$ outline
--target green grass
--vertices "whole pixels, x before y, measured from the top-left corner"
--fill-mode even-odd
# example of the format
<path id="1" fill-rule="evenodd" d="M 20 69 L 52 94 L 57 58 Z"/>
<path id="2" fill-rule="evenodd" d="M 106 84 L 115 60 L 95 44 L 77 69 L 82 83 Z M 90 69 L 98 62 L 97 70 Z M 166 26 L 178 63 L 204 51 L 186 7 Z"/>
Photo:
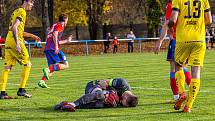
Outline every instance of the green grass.
<path id="1" fill-rule="evenodd" d="M 9 120 L 31 120 L 38 121 L 43 120 L 52 121 L 66 121 L 71 120 L 78 121 L 76 120 L 87 121 L 116 121 L 126 120 L 124 121 L 147 120 L 157 121 L 160 120 L 173 120 L 182 121 L 197 120 L 201 121 L 206 120 L 215 120 L 214 116 L 215 114 L 215 90 L 214 86 L 215 84 L 214 67 L 215 51 L 207 51 L 204 67 L 202 70 L 201 80 L 201 90 L 194 105 L 192 113 L 182 113 L 173 110 L 173 104 L 167 104 L 166 102 L 172 98 L 171 91 L 169 85 L 169 64 L 165 61 L 166 53 L 160 53 L 158 56 L 151 53 L 144 53 L 124 54 L 92 56 L 68 57 L 70 68 L 60 72 L 56 72 L 49 82 L 48 85 L 52 88 L 48 89 L 35 88 L 42 75 L 42 68 L 46 67 L 46 62 L 45 58 L 32 58 L 33 65 L 27 87 L 27 90 L 33 94 L 33 97 L 29 99 L 0 100 L 0 120 L 4 121 Z M 66 112 L 59 112 L 52 110 L 55 104 L 64 100 L 73 101 L 84 93 L 84 88 L 88 80 L 113 78 L 114 77 L 123 77 L 127 79 L 132 87 L 135 94 L 139 96 L 139 103 L 137 107 L 133 108 L 120 108 L 98 109 L 81 109 L 74 113 Z M 8 82 L 7 91 L 9 95 L 15 97 L 19 82 L 21 70 L 21 66 L 17 64 L 11 72 Z M 0 64 L 3 65 L 1 60 Z"/>

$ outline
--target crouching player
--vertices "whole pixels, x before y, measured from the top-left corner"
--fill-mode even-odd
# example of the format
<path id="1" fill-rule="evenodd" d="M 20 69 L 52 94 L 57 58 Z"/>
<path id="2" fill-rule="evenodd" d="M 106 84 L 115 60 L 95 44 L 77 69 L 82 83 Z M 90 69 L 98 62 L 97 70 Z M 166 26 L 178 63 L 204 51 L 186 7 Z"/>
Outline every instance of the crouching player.
<path id="1" fill-rule="evenodd" d="M 48 87 L 46 83 L 46 82 L 54 71 L 64 70 L 65 69 L 69 67 L 69 65 L 65 55 L 61 49 L 60 51 L 60 44 L 64 44 L 69 42 L 72 40 L 72 36 L 71 36 L 67 39 L 66 40 L 62 40 L 62 35 L 65 27 L 68 21 L 68 16 L 64 14 L 61 14 L 59 17 L 58 23 L 54 24 L 51 29 L 47 37 L 46 42 L 45 53 L 48 63 L 48 68 L 44 68 L 43 71 L 44 74 L 42 78 L 39 82 L 38 85 L 43 88 L 47 88 Z"/>

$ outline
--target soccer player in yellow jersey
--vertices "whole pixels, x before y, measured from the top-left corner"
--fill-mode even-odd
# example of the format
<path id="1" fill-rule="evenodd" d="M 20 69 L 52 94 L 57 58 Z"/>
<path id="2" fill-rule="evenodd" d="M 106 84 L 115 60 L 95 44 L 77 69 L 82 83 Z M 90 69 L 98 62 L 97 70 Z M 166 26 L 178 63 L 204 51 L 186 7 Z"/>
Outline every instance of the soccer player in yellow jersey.
<path id="1" fill-rule="evenodd" d="M 13 98 L 9 96 L 6 94 L 6 86 L 8 78 L 9 73 L 13 66 L 15 65 L 16 61 L 20 64 L 24 66 L 23 69 L 23 73 L 22 71 L 20 85 L 19 89 L 17 93 L 18 96 L 31 97 L 31 94 L 27 93 L 25 89 L 26 83 L 28 79 L 30 71 L 31 65 L 31 61 L 30 63 L 28 52 L 25 46 L 23 37 L 29 37 L 37 41 L 41 41 L 39 37 L 29 33 L 25 32 L 24 33 L 24 28 L 26 20 L 26 11 L 30 11 L 32 9 L 33 5 L 33 1 L 31 0 L 22 0 L 22 6 L 14 11 L 11 16 L 11 17 L 8 34 L 7 35 L 5 45 L 5 67 L 2 72 L 0 87 L 0 91 L 1 91 L 0 95 L 0 99 L 9 99 Z"/>
<path id="2" fill-rule="evenodd" d="M 190 112 L 194 101 L 196 97 L 199 90 L 200 84 L 200 67 L 203 66 L 204 57 L 206 48 L 205 37 L 205 25 L 208 25 L 212 23 L 211 13 L 210 10 L 210 6 L 208 0 L 173 0 L 172 13 L 170 20 L 168 24 L 169 28 L 172 28 L 175 23 L 177 24 L 176 27 L 176 38 L 175 59 L 177 72 L 176 73 L 176 79 L 178 84 L 179 92 L 179 96 L 180 94 L 179 100 L 175 103 L 174 108 L 177 110 L 179 110 L 184 101 L 187 99 L 183 112 Z M 192 79 L 190 85 L 189 91 L 187 97 L 184 90 L 184 86 L 185 78 L 182 66 L 183 65 L 185 64 L 188 59 L 188 65 L 191 66 L 191 71 Z"/>

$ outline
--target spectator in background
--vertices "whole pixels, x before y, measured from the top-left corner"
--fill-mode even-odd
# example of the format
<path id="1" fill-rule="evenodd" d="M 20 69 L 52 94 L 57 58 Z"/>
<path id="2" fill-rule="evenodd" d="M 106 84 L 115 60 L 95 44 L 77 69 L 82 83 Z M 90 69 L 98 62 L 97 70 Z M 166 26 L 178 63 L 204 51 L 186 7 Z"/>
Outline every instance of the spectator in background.
<path id="1" fill-rule="evenodd" d="M 4 44 L 5 43 L 5 39 L 0 36 L 0 44 Z M 3 45 L 0 45 L 0 59 L 2 59 L 2 51 Z"/>
<path id="2" fill-rule="evenodd" d="M 118 44 L 118 39 L 115 35 L 113 42 L 113 47 L 114 45 L 113 52 L 114 53 L 118 52 L 117 51 L 117 49 L 119 42 Z"/>
<path id="3" fill-rule="evenodd" d="M 215 22 L 215 14 L 213 14 L 212 17 L 214 24 Z"/>
<path id="4" fill-rule="evenodd" d="M 213 48 L 213 44 L 215 41 L 215 28 L 213 27 L 212 26 L 210 33 L 211 37 L 212 35 L 211 42 L 211 48 Z"/>
<path id="5" fill-rule="evenodd" d="M 104 53 L 108 53 L 107 52 L 109 48 L 110 40 L 111 38 L 112 40 L 111 33 L 107 33 L 106 40 L 108 41 L 104 41 Z"/>
<path id="6" fill-rule="evenodd" d="M 206 40 L 205 38 L 206 42 L 206 47 L 208 50 L 208 46 L 210 38 L 210 34 L 208 28 L 206 28 Z"/>
<path id="7" fill-rule="evenodd" d="M 131 32 L 127 35 L 127 39 L 133 39 L 129 41 L 128 42 L 128 53 L 133 52 L 134 42 L 134 40 L 136 37 L 133 32 L 134 31 L 129 31 Z"/>

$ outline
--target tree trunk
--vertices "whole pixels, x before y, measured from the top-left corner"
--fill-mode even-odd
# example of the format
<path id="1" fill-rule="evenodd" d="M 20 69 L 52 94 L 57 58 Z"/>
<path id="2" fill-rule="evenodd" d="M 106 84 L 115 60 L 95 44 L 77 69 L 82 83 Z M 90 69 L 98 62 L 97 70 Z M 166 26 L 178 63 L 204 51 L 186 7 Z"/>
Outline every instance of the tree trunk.
<path id="1" fill-rule="evenodd" d="M 49 25 L 50 21 L 49 23 L 48 9 L 48 1 L 46 0 L 41 0 L 42 8 L 42 26 L 43 24 L 42 33 L 42 37 L 43 41 L 45 41 L 47 34 L 47 28 L 48 28 L 50 24 Z"/>
<path id="2" fill-rule="evenodd" d="M 54 16 L 53 11 L 54 1 L 52 0 L 48 0 L 48 13 L 50 24 L 51 27 L 54 23 Z"/>

